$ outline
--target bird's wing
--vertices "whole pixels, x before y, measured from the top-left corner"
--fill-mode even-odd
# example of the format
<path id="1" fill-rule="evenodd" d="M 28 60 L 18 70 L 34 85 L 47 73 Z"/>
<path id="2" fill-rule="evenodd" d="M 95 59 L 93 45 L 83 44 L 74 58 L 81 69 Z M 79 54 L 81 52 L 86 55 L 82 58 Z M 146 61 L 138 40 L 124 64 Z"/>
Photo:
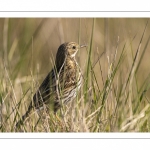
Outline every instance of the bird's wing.
<path id="1" fill-rule="evenodd" d="M 50 98 L 54 98 L 55 92 L 53 92 L 57 90 L 55 90 L 56 88 L 56 72 L 55 74 L 54 69 L 50 72 L 49 73 L 44 80 L 37 91 L 36 92 L 33 98 L 34 104 L 36 108 L 38 108 L 42 106 L 44 102 L 45 103 L 47 100 L 48 102 Z"/>

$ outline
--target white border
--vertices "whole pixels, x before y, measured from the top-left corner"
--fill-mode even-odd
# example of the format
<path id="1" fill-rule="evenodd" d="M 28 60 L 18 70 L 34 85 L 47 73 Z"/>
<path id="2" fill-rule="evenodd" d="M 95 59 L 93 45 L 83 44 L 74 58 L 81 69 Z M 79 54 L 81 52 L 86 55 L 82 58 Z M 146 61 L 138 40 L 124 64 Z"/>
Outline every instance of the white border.
<path id="1" fill-rule="evenodd" d="M 26 138 L 41 139 L 68 139 L 66 138 L 73 139 L 93 139 L 91 138 L 96 139 L 137 139 L 141 138 L 146 139 L 150 139 L 150 134 L 148 133 L 4 133 L 0 134 L 0 139 L 4 138 L 5 139 L 9 138 L 10 139 L 22 139 L 20 138 L 24 139 Z"/>
<path id="2" fill-rule="evenodd" d="M 146 148 L 149 147 L 150 135 L 150 134 L 136 133 L 7 133 L 3 134 L 3 132 L 0 136 L 1 149 L 10 150 L 10 149 L 21 150 L 19 149 L 27 150 L 31 149 L 40 150 L 44 149 L 61 150 L 65 149 L 66 150 L 81 150 L 79 149 L 86 150 L 97 150 L 101 149 L 104 150 L 108 149 L 115 150 L 128 150 L 132 149 L 141 150 Z"/>
<path id="3" fill-rule="evenodd" d="M 25 0 L 2 0 L 0 2 L 0 11 L 32 11 L 30 10 L 35 11 L 70 11 L 117 11 L 148 11 L 149 9 L 149 1 L 147 0 L 141 0 L 143 1 L 138 0 L 134 1 L 128 0 L 124 1 L 116 0 L 103 0 L 105 1 L 99 0 L 57 0 L 30 0 L 32 1 Z"/>
<path id="4" fill-rule="evenodd" d="M 148 148 L 149 146 L 149 142 L 148 138 L 147 140 L 135 140 L 127 139 L 129 140 L 115 139 L 110 140 L 100 139 L 96 139 L 98 140 L 93 139 L 87 140 L 88 139 L 77 140 L 69 139 L 71 140 L 61 139 L 54 139 L 48 140 L 50 139 L 42 140 L 36 139 L 28 140 L 30 139 L 25 140 L 19 139 L 21 140 L 14 140 L 11 139 L 7 140 L 1 140 L 1 148 L 7 150 L 23 150 L 46 150 L 70 150 L 111 150 L 141 150 L 145 148 L 149 149 Z"/>
<path id="5" fill-rule="evenodd" d="M 94 12 L 96 11 L 86 12 L 68 12 L 64 11 L 62 12 L 58 11 L 52 12 L 49 11 L 39 12 L 40 11 L 36 12 L 31 11 L 29 12 L 22 12 L 24 11 L 16 12 L 17 11 L 12 12 L 0 11 L 0 17 L 3 18 L 8 18 L 6 17 L 13 18 L 22 18 L 20 17 L 27 18 L 64 18 L 62 17 L 67 18 L 86 18 L 101 18 L 105 17 L 118 18 L 149 18 L 150 16 L 150 12 L 120 12 L 114 11 L 116 12 L 110 12 L 106 11 L 104 12 L 100 11 Z"/>

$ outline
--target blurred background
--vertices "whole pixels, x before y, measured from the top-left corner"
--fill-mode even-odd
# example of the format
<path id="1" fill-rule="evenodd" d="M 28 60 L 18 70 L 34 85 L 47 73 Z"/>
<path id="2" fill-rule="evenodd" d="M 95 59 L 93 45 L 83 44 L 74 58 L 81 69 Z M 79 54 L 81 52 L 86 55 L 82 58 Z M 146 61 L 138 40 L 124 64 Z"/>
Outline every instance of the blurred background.
<path id="1" fill-rule="evenodd" d="M 104 82 L 107 77 L 110 65 L 116 54 L 116 59 L 119 59 L 121 53 L 125 44 L 126 44 L 126 55 L 120 67 L 113 86 L 121 87 L 121 86 L 129 73 L 139 44 L 145 27 L 148 20 L 147 18 L 73 18 L 0 18 L 0 85 L 0 96 L 1 104 L 3 104 L 3 111 L 4 115 L 9 106 L 4 105 L 13 97 L 16 103 L 19 102 L 23 95 L 29 90 L 32 96 L 35 91 L 34 87 L 30 91 L 30 87 L 36 86 L 32 84 L 33 78 L 38 85 L 39 85 L 53 66 L 57 50 L 61 43 L 73 41 L 82 44 L 88 44 L 90 47 L 90 42 L 92 38 L 91 59 L 92 65 L 94 65 L 94 69 L 100 90 L 102 90 L 104 86 Z M 133 83 L 140 89 L 150 72 L 150 49 L 148 43 L 150 34 L 150 22 L 148 24 L 145 35 L 144 35 L 140 50 L 141 55 L 145 46 L 147 45 L 146 49 L 144 53 L 136 74 L 136 82 Z M 80 65 L 84 75 L 86 71 L 86 64 L 88 56 L 88 50 L 83 49 L 77 53 L 76 58 Z M 144 107 L 148 102 L 146 100 L 142 104 Z M 101 64 L 101 70 L 99 64 L 96 60 L 100 60 Z M 100 59 L 97 58 L 104 52 L 105 52 Z M 147 93 L 147 97 L 149 97 L 150 93 Z M 92 35 L 92 30 L 94 31 L 93 36 Z M 27 110 L 23 107 L 23 111 Z M 94 21 L 94 28 L 93 25 L 93 19 Z M 116 48 L 117 50 L 117 56 L 116 53 Z M 138 90 L 136 91 L 133 96 Z"/>
<path id="2" fill-rule="evenodd" d="M 88 44 L 90 40 L 91 36 L 92 26 L 92 18 L 78 19 L 80 18 L 48 18 L 44 19 L 40 18 L 0 18 L 0 61 L 5 62 L 11 74 L 11 77 L 18 77 L 28 75 L 30 74 L 30 68 L 35 75 L 40 69 L 40 74 L 44 74 L 48 72 L 51 68 L 51 59 L 55 57 L 59 45 L 65 42 L 74 41 L 80 44 Z M 130 45 L 127 50 L 133 56 L 137 48 L 145 26 L 148 19 L 132 18 L 96 18 L 95 23 L 92 50 L 92 57 L 94 61 L 98 55 L 98 51 L 100 55 L 105 49 L 110 57 L 110 60 L 115 51 L 116 47 L 119 40 L 119 48 L 122 49 L 123 45 L 128 42 Z M 148 61 L 149 59 L 149 51 L 147 50 L 140 68 L 143 73 L 138 76 L 143 78 L 149 69 Z M 77 58 L 80 62 L 83 67 L 87 53 L 87 52 L 83 50 L 78 53 Z M 142 45 L 145 45 L 146 41 L 149 37 L 149 33 L 150 25 L 148 25 L 144 39 Z M 129 59 L 128 62 L 125 67 L 127 67 L 130 63 Z M 107 61 L 102 63 L 103 68 Z M 133 40 L 134 36 L 136 38 Z"/>
<path id="3" fill-rule="evenodd" d="M 55 58 L 56 53 L 58 48 L 61 43 L 73 41 L 82 44 L 88 44 L 90 41 L 92 29 L 92 25 L 93 19 L 91 18 L 79 19 L 81 18 L 48 18 L 44 19 L 40 18 L 2 18 L 0 21 L 0 58 L 1 68 L 4 62 L 8 68 L 11 80 L 22 77 L 30 75 L 32 70 L 33 75 L 37 74 L 46 74 L 50 71 L 52 67 L 52 63 Z M 126 42 L 128 46 L 127 52 L 130 57 L 126 58 L 123 71 L 124 69 L 125 73 L 127 68 L 131 66 L 132 59 L 136 51 L 138 46 L 145 26 L 148 19 L 132 18 L 96 18 L 95 22 L 92 49 L 92 59 L 93 63 L 103 51 L 106 51 L 105 56 L 101 58 L 102 64 L 103 74 L 105 78 L 105 71 L 107 74 L 107 70 L 108 56 L 110 63 L 115 51 L 118 42 L 118 53 L 121 52 L 123 47 Z M 150 66 L 148 65 L 149 61 L 149 50 L 147 50 L 142 61 L 139 72 L 137 78 L 141 79 L 146 78 L 146 76 L 149 72 Z M 78 53 L 76 57 L 82 68 L 84 72 L 87 55 L 87 50 L 83 50 Z M 150 25 L 149 24 L 142 44 L 143 48 L 149 36 Z M 99 66 L 97 65 L 95 68 L 99 76 Z M 3 72 L 1 72 L 1 80 L 3 77 Z"/>

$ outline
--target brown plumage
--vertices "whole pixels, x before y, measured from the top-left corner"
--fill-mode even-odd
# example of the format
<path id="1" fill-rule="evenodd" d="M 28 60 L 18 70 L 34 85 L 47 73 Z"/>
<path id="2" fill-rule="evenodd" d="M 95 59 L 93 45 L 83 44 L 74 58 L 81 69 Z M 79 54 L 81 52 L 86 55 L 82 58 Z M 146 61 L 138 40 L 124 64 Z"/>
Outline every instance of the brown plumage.
<path id="1" fill-rule="evenodd" d="M 20 126 L 29 116 L 34 110 L 38 110 L 42 108 L 44 103 L 46 107 L 46 109 L 51 110 L 52 108 L 55 114 L 59 108 L 60 108 L 62 104 L 67 104 L 67 103 L 75 98 L 77 94 L 80 89 L 82 81 L 82 77 L 80 68 L 77 62 L 76 61 L 75 56 L 77 52 L 80 48 L 84 47 L 87 45 L 83 45 L 79 46 L 77 43 L 73 42 L 69 42 L 61 45 L 58 49 L 56 56 L 55 64 L 54 68 L 50 71 L 33 97 L 33 100 L 29 105 L 27 112 L 23 115 L 21 120 L 17 122 L 16 127 Z"/>

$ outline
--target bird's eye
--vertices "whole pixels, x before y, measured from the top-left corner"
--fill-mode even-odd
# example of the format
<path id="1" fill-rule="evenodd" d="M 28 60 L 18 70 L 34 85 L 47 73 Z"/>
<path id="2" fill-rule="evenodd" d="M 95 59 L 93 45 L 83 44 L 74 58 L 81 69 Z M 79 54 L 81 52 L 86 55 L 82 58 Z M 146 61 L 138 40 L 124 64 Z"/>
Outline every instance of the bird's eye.
<path id="1" fill-rule="evenodd" d="M 76 49 L 76 46 L 71 47 L 74 49 Z"/>

